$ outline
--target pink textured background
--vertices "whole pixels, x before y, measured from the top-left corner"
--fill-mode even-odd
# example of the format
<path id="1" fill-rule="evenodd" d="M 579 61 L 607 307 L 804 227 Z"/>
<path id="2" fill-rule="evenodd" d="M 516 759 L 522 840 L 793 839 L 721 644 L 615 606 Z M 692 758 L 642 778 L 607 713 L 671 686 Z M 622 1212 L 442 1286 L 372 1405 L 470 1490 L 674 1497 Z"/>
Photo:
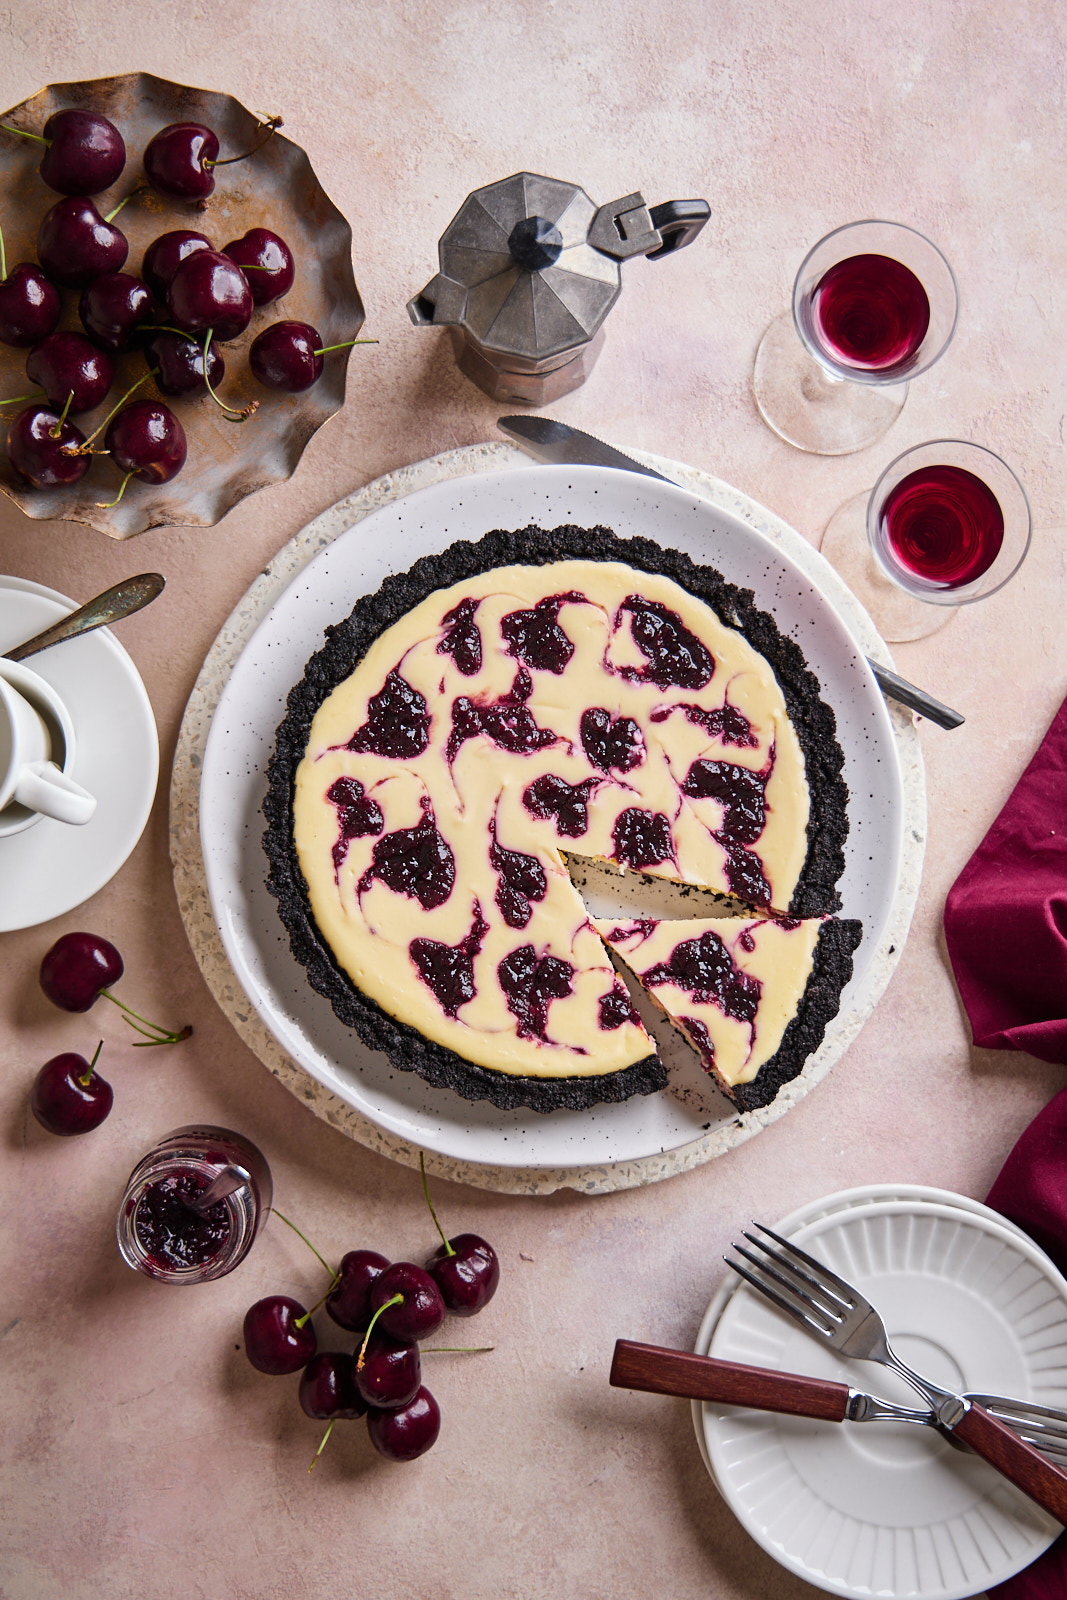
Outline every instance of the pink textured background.
<path id="1" fill-rule="evenodd" d="M 605 1374 L 617 1334 L 690 1346 L 729 1238 L 749 1215 L 771 1217 L 823 1192 L 866 1181 L 908 1180 L 983 1194 L 1016 1135 L 1064 1079 L 1058 1067 L 971 1049 L 938 936 L 944 893 L 1011 788 L 1067 687 L 1064 587 L 1063 331 L 1067 306 L 1062 124 L 1067 16 L 1055 0 L 843 6 L 836 0 L 615 0 L 439 0 L 296 0 L 212 7 L 18 0 L 0 10 L 0 102 L 10 106 L 48 82 L 138 69 L 230 92 L 284 122 L 353 226 L 355 271 L 379 346 L 354 353 L 346 411 L 314 438 L 294 479 L 247 501 L 214 530 L 160 530 L 124 547 L 79 527 L 31 522 L 0 502 L 0 568 L 86 598 L 135 570 L 162 570 L 167 594 L 120 633 L 144 677 L 159 721 L 164 777 L 149 827 L 127 865 L 93 902 L 51 925 L 0 940 L 3 1224 L 0 1594 L 7 1600 L 317 1600 L 326 1595 L 465 1600 L 780 1599 L 813 1595 L 747 1540 L 704 1476 L 684 1404 L 610 1391 Z M 184 1296 L 131 1275 L 117 1260 L 111 1229 L 121 1178 L 160 1132 L 201 1117 L 245 1129 L 270 1156 L 279 1204 L 332 1256 L 359 1245 L 416 1257 L 432 1243 L 416 1176 L 360 1149 L 303 1112 L 236 1039 L 200 980 L 177 913 L 167 859 L 166 777 L 184 702 L 219 625 L 271 555 L 322 507 L 383 472 L 459 444 L 495 437 L 496 407 L 455 372 L 445 335 L 411 328 L 403 304 L 434 272 L 436 239 L 468 191 L 524 167 L 581 183 L 600 202 L 640 187 L 649 201 L 706 194 L 713 219 L 694 247 L 660 264 L 631 263 L 597 371 L 553 412 L 627 446 L 667 453 L 712 470 L 816 538 L 831 513 L 911 442 L 969 436 L 1005 454 L 1030 488 L 1037 531 L 1030 560 L 1014 584 L 928 641 L 898 648 L 900 669 L 968 714 L 957 734 L 923 727 L 930 793 L 930 847 L 915 927 L 893 982 L 862 1036 L 830 1078 L 788 1117 L 727 1158 L 660 1186 L 604 1198 L 509 1199 L 440 1186 L 445 1225 L 487 1234 L 504 1262 L 500 1294 L 470 1331 L 497 1344 L 491 1357 L 441 1357 L 430 1379 L 445 1412 L 438 1448 L 406 1469 L 382 1463 L 358 1428 L 331 1444 L 312 1479 L 305 1472 L 320 1432 L 297 1408 L 294 1382 L 254 1374 L 237 1346 L 245 1306 L 269 1291 L 316 1297 L 321 1278 L 300 1241 L 273 1226 L 238 1274 Z M 804 250 L 830 228 L 865 215 L 896 217 L 932 234 L 957 269 L 963 301 L 958 335 L 946 358 L 919 382 L 889 438 L 855 457 L 827 461 L 793 452 L 759 422 L 747 383 L 759 334 L 783 307 Z M 196 1024 L 191 1043 L 137 1058 L 116 1013 L 75 1019 L 52 1010 L 34 982 L 38 958 L 60 931 L 84 926 L 113 937 L 128 959 L 123 993 L 149 1015 Z M 103 1129 L 79 1142 L 53 1140 L 29 1117 L 26 1094 L 37 1067 L 59 1049 L 89 1050 L 104 1032 L 116 1107 Z"/>

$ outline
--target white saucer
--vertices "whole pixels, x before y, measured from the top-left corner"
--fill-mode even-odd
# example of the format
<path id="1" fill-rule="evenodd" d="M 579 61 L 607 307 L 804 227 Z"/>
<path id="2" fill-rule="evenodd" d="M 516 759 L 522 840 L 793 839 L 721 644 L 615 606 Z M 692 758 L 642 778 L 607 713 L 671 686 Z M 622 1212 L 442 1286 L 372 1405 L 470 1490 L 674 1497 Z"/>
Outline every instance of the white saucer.
<path id="1" fill-rule="evenodd" d="M 693 1406 L 694 1420 L 706 1466 L 743 1526 L 779 1563 L 835 1595 L 948 1600 L 979 1594 L 1035 1560 L 1059 1533 L 1059 1527 L 983 1463 L 954 1452 L 932 1432 L 888 1424 L 844 1427 L 718 1406 Z M 1047 1257 L 1019 1230 L 979 1203 L 938 1190 L 885 1185 L 850 1191 L 811 1203 L 776 1225 L 858 1284 L 884 1312 L 895 1345 L 930 1375 L 965 1389 L 1004 1391 L 1062 1408 L 1067 1402 L 1067 1285 Z M 833 1378 L 907 1404 L 915 1398 L 889 1374 L 869 1363 L 843 1361 L 731 1276 L 709 1305 L 696 1346 L 719 1357 Z"/>
<path id="2" fill-rule="evenodd" d="M 0 839 L 0 933 L 32 927 L 70 911 L 102 888 L 124 863 L 138 841 L 149 816 L 158 777 L 158 740 L 153 712 L 144 685 L 130 657 L 108 630 L 100 629 L 32 657 L 29 664 L 65 700 L 78 736 L 74 776 L 99 802 L 90 823 L 78 828 L 45 818 L 22 833 Z M 0 575 L 0 653 L 29 638 L 76 609 L 76 602 L 51 589 L 25 579 Z"/>

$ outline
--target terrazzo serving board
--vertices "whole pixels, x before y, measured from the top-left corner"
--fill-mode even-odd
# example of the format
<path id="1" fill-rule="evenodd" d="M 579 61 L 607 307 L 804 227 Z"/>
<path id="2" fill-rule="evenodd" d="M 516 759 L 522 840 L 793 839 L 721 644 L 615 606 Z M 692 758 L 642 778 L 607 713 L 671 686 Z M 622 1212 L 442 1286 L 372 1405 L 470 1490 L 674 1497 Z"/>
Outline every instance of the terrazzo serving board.
<path id="1" fill-rule="evenodd" d="M 171 853 L 178 901 L 192 947 L 209 988 L 242 1039 L 277 1078 L 315 1114 L 357 1141 L 407 1165 L 418 1165 L 420 1145 L 375 1122 L 327 1088 L 287 1054 L 249 1000 L 226 953 L 212 909 L 200 840 L 200 778 L 209 731 L 222 691 L 252 634 L 297 574 L 340 535 L 371 513 L 419 490 L 457 478 L 529 466 L 529 458 L 511 445 L 491 443 L 451 451 L 380 478 L 321 513 L 287 544 L 251 586 L 221 630 L 204 663 L 187 706 L 175 755 L 171 791 Z M 532 1166 L 501 1165 L 425 1150 L 427 1168 L 436 1175 L 500 1192 L 542 1194 L 566 1187 L 593 1194 L 656 1182 L 721 1155 L 785 1113 L 817 1083 L 846 1050 L 883 992 L 904 944 L 918 892 L 926 832 L 924 772 L 917 730 L 911 713 L 890 704 L 889 716 L 901 768 L 902 812 L 900 867 L 889 913 L 859 985 L 851 986 L 848 1003 L 797 1080 L 786 1086 L 771 1106 L 744 1116 L 718 1113 L 693 1140 L 634 1159 Z M 667 459 L 644 454 L 639 458 L 704 500 L 760 532 L 811 579 L 841 617 L 863 653 L 891 667 L 891 657 L 866 613 L 837 575 L 800 535 L 770 512 L 712 476 Z M 669 1051 L 692 1055 L 676 1039 Z"/>

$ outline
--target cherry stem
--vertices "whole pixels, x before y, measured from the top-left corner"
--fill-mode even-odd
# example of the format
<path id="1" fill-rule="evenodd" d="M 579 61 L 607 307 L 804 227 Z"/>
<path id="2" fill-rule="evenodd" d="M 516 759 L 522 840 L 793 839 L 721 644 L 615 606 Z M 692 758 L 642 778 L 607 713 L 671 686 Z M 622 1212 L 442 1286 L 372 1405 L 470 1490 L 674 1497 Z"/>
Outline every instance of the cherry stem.
<path id="1" fill-rule="evenodd" d="M 105 989 L 100 993 L 117 1005 L 125 1015 L 125 1020 L 140 1033 L 144 1034 L 146 1043 L 151 1044 L 167 1044 L 180 1042 L 191 1036 L 193 1030 L 191 1024 L 178 1031 L 168 1030 L 147 1020 L 127 1006 L 109 991 Z M 124 481 L 124 487 L 132 473 Z M 138 1027 L 138 1022 L 144 1026 Z"/>
<path id="2" fill-rule="evenodd" d="M 6 256 L 2 228 L 0 228 L 0 282 L 5 281 L 7 277 Z"/>
<path id="3" fill-rule="evenodd" d="M 420 1151 L 419 1161 L 423 1187 L 425 1197 L 431 1216 L 449 1256 L 457 1254 L 446 1237 L 437 1217 L 429 1192 L 425 1163 L 424 1153 Z"/>
<path id="4" fill-rule="evenodd" d="M 323 347 L 321 347 L 312 353 L 316 355 L 321 355 L 328 352 L 344 348 L 348 348 L 358 344 L 377 344 L 380 342 L 376 339 L 362 339 L 354 338 L 354 339 Z"/>
<path id="5" fill-rule="evenodd" d="M 117 505 L 123 497 L 127 486 L 134 473 L 132 469 L 124 475 L 117 496 L 110 502 L 96 502 L 97 507 L 101 509 L 110 509 Z M 156 1038 L 134 1024 L 130 1023 L 139 1032 L 144 1034 L 144 1039 L 136 1043 L 135 1047 L 141 1047 L 148 1044 L 160 1044 L 174 1042 L 170 1039 Z M 129 1017 L 123 1020 L 129 1021 Z"/>
<path id="6" fill-rule="evenodd" d="M 377 1309 L 368 1327 L 361 1346 L 356 1363 L 356 1371 L 362 1371 L 366 1349 L 375 1324 L 384 1311 L 396 1304 L 402 1304 L 405 1298 L 403 1294 L 399 1292 Z"/>
<path id="7" fill-rule="evenodd" d="M 340 1274 L 328 1264 L 324 1258 L 301 1230 L 276 1208 L 271 1208 L 274 1215 L 294 1232 L 303 1241 L 316 1257 L 331 1277 L 331 1288 L 339 1280 Z"/>
<path id="8" fill-rule="evenodd" d="M 18 135 L 25 138 L 31 139 L 49 146 L 51 145 L 51 141 L 46 139 L 42 136 L 7 124 L 0 124 L 4 130 Z"/>
<path id="9" fill-rule="evenodd" d="M 234 163 L 246 159 L 258 151 L 272 136 L 276 129 L 284 125 L 281 116 L 268 118 L 266 123 L 260 125 L 266 128 L 264 136 L 249 150 L 238 156 L 213 160 L 209 159 L 202 162 L 203 168 L 210 169 L 221 165 Z"/>
<path id="10" fill-rule="evenodd" d="M 86 1071 L 83 1075 L 79 1075 L 78 1080 L 79 1084 L 83 1087 L 87 1087 L 89 1083 L 103 1046 L 103 1040 L 101 1039 L 91 1060 Z"/>
<path id="11" fill-rule="evenodd" d="M 53 426 L 48 430 L 50 436 L 54 439 L 59 437 L 74 397 L 73 388 L 69 393 L 62 412 Z"/>
<path id="12" fill-rule="evenodd" d="M 312 1472 L 327 1443 L 332 1431 L 336 1418 L 332 1418 L 329 1422 L 325 1433 L 309 1466 L 308 1473 Z"/>
<path id="13" fill-rule="evenodd" d="M 205 338 L 202 357 L 204 381 L 210 396 L 222 410 L 226 419 L 235 423 L 242 423 L 259 410 L 259 399 L 253 399 L 243 410 L 228 405 L 219 398 L 211 382 L 209 373 L 208 354 L 214 330 L 209 328 Z"/>
<path id="14" fill-rule="evenodd" d="M 483 1347 L 429 1347 L 423 1346 L 420 1353 L 423 1355 L 435 1353 L 489 1353 L 495 1350 L 493 1346 Z"/>
<path id="15" fill-rule="evenodd" d="M 84 454 L 89 453 L 88 447 L 92 442 L 105 428 L 134 392 L 152 377 L 158 375 L 158 368 L 152 368 L 131 386 L 94 431 L 81 445 L 72 448 L 70 453 Z"/>
<path id="16" fill-rule="evenodd" d="M 323 1305 L 340 1280 L 340 1274 L 335 1274 L 326 1291 L 314 1305 L 294 1322 L 297 1328 L 303 1328 L 315 1311 Z"/>
<path id="17" fill-rule="evenodd" d="M 123 198 L 116 207 L 104 217 L 105 222 L 110 223 L 129 201 L 139 194 L 147 192 L 149 186 L 145 185 L 140 185 Z"/>
<path id="18" fill-rule="evenodd" d="M 30 395 L 15 397 L 10 397 L 0 401 L 0 406 L 17 403 L 24 401 L 38 399 L 40 395 L 32 394 Z"/>

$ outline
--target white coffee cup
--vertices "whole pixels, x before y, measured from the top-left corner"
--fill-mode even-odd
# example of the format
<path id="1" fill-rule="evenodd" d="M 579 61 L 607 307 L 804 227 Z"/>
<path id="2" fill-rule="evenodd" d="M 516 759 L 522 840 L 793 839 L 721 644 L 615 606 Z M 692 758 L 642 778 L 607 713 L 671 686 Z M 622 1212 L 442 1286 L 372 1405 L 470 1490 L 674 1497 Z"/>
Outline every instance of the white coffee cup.
<path id="1" fill-rule="evenodd" d="M 45 816 L 71 825 L 83 825 L 91 819 L 96 808 L 96 799 L 71 777 L 75 753 L 75 735 L 72 720 L 60 696 L 44 679 L 21 664 L 0 658 L 0 838 L 21 832 Z"/>

